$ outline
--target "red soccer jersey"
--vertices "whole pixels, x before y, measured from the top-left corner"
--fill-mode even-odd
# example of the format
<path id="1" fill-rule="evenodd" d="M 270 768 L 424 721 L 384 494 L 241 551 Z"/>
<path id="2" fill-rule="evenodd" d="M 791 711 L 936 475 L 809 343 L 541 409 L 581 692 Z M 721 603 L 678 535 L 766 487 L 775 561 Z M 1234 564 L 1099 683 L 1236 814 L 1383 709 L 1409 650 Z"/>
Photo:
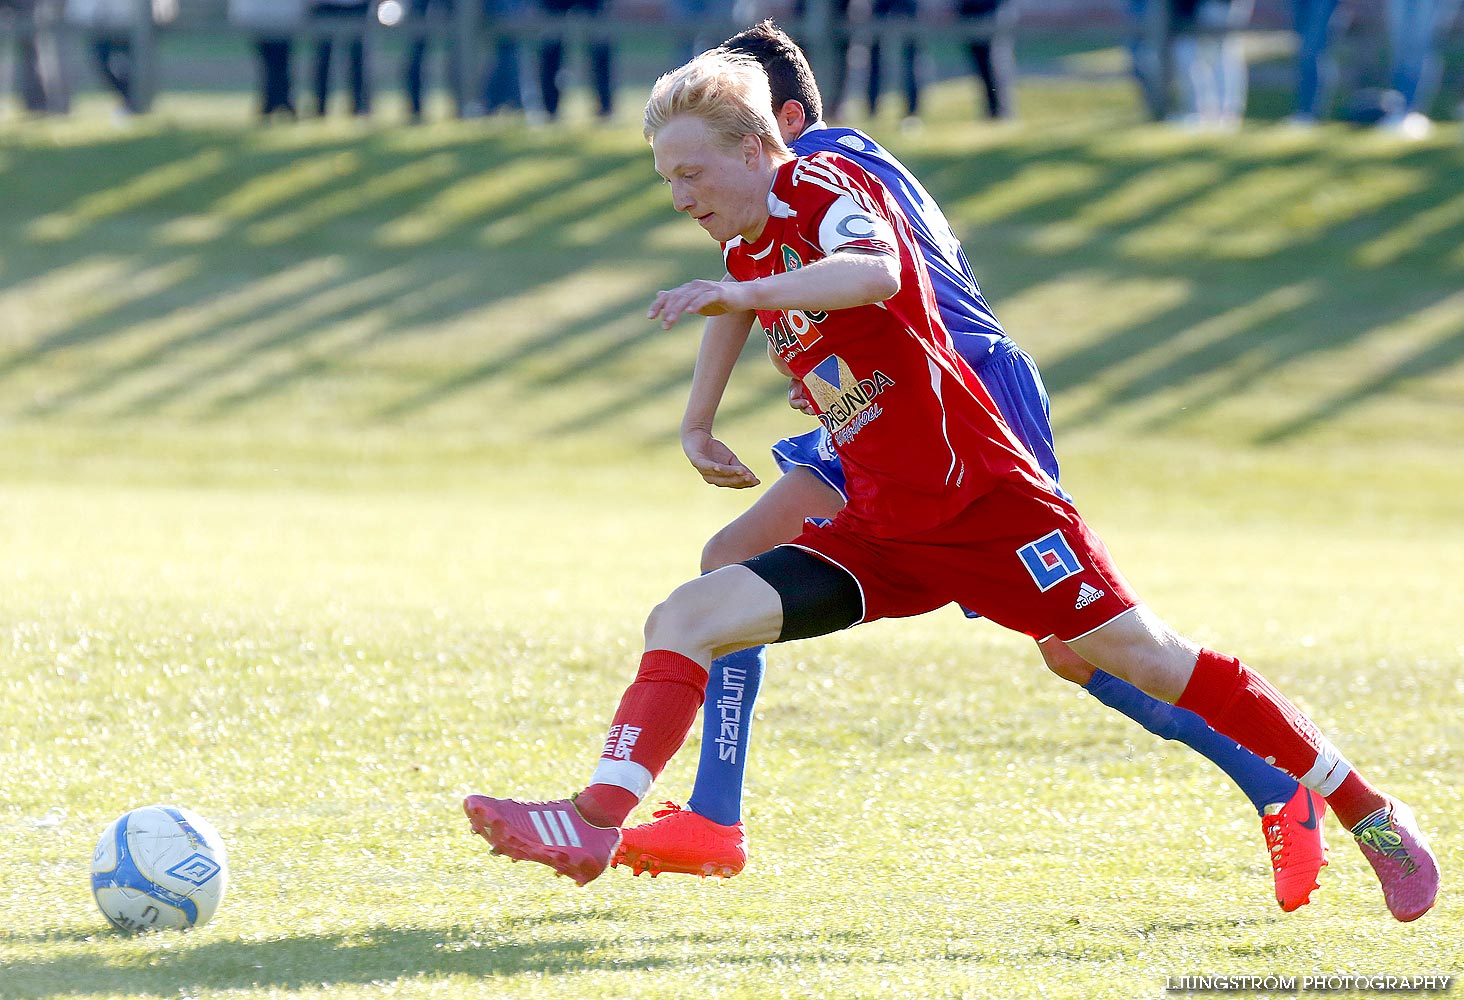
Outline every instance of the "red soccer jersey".
<path id="1" fill-rule="evenodd" d="M 842 461 L 849 500 L 842 515 L 853 528 L 890 539 L 929 529 L 953 517 L 1001 480 L 1018 479 L 1047 486 L 1034 461 L 1005 425 L 984 386 L 955 351 L 940 318 L 928 274 L 907 220 L 882 183 L 850 160 L 821 151 L 780 166 L 769 193 L 770 220 L 753 244 L 736 237 L 723 246 L 731 277 L 744 281 L 800 268 L 841 249 L 853 248 L 898 256 L 901 267 L 901 288 L 883 303 L 831 311 L 759 310 L 759 320 L 776 354 L 801 379 Z"/>

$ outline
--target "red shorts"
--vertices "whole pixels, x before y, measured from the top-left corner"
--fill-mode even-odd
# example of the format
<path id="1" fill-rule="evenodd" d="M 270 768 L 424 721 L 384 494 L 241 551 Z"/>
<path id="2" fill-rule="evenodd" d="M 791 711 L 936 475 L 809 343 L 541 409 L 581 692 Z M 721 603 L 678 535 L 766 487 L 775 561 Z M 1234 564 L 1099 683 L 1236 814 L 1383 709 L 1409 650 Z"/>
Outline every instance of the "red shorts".
<path id="1" fill-rule="evenodd" d="M 1108 549 L 1069 502 L 1017 481 L 999 485 L 949 521 L 927 531 L 895 539 L 878 538 L 851 529 L 841 515 L 824 527 L 809 527 L 790 544 L 824 558 L 851 574 L 862 589 L 863 623 L 884 618 L 914 616 L 956 602 L 1004 626 L 1041 640 L 1053 636 L 1063 640 L 1078 638 L 1110 622 L 1137 604 L 1139 600 L 1112 562 Z"/>

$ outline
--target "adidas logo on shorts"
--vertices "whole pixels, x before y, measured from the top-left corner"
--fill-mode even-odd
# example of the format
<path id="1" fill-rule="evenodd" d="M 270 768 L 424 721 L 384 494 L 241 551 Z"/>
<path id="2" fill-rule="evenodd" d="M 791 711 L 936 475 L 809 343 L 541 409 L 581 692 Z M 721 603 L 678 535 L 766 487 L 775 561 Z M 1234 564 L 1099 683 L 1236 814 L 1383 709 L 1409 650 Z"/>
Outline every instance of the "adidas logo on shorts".
<path id="1" fill-rule="evenodd" d="M 1106 595 L 1105 590 L 1098 589 L 1083 581 L 1080 587 L 1079 595 L 1074 606 L 1075 610 L 1081 610 Z"/>

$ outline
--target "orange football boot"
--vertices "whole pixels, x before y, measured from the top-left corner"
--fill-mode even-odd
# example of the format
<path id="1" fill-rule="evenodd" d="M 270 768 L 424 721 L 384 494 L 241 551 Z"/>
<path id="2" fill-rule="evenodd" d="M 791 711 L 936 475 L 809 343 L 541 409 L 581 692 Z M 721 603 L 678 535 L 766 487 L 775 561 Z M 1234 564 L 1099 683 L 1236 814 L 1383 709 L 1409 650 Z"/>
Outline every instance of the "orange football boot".
<path id="1" fill-rule="evenodd" d="M 739 874 L 747 862 L 747 839 L 743 824 L 721 825 L 669 801 L 663 803 L 664 808 L 654 812 L 652 822 L 624 829 L 619 848 L 611 862 L 612 866 L 627 866 L 637 877 L 644 871 L 654 877 L 664 872 L 672 872 L 726 878 Z"/>

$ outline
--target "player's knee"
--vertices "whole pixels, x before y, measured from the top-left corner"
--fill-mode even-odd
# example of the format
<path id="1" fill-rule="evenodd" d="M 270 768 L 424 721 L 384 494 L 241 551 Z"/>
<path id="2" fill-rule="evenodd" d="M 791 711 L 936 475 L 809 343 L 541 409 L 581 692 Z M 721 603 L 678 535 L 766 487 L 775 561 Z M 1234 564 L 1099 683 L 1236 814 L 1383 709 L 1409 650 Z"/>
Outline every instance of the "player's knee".
<path id="1" fill-rule="evenodd" d="M 1039 644 L 1039 649 L 1049 670 L 1063 679 L 1081 686 L 1087 684 L 1092 677 L 1094 671 L 1094 667 L 1064 643 L 1053 639 Z"/>
<path id="2" fill-rule="evenodd" d="M 644 634 L 646 648 L 664 648 L 683 649 L 710 646 L 709 619 L 696 595 L 696 580 L 677 588 L 664 600 L 653 608 L 645 623 Z"/>
<path id="3" fill-rule="evenodd" d="M 723 527 L 708 540 L 702 552 L 701 563 L 701 570 L 704 574 L 729 565 L 741 562 L 758 554 L 762 550 L 753 548 L 734 523 Z"/>

